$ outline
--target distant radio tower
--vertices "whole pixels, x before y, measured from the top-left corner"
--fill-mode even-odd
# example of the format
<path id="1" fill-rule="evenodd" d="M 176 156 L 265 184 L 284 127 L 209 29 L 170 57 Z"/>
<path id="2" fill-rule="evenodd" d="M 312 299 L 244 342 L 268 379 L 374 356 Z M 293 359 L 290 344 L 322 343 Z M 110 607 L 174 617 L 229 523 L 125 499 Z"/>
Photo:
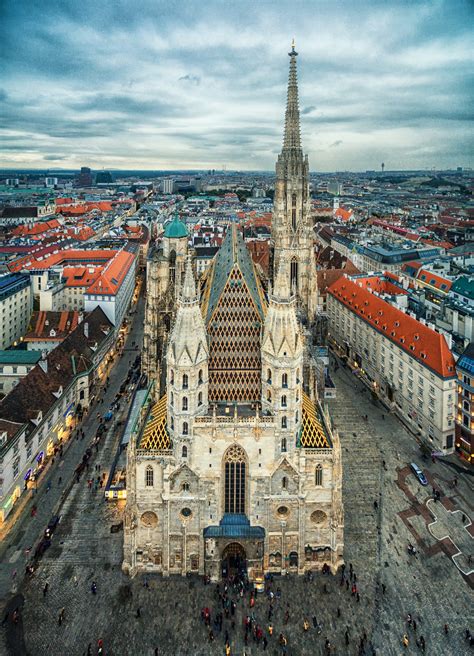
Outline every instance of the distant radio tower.
<path id="1" fill-rule="evenodd" d="M 384 172 L 385 164 L 383 163 L 382 162 L 381 167 L 382 175 Z"/>

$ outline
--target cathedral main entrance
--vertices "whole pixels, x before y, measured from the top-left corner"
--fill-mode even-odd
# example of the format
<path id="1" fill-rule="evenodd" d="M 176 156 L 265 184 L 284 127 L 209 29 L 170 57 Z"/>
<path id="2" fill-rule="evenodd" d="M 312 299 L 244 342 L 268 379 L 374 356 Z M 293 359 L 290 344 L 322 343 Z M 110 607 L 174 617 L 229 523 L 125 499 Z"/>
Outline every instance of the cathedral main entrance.
<path id="1" fill-rule="evenodd" d="M 246 574 L 247 568 L 247 557 L 246 552 L 243 546 L 235 541 L 226 546 L 222 554 L 221 562 L 222 578 L 224 579 L 230 576 L 232 577 L 238 575 L 240 576 Z"/>

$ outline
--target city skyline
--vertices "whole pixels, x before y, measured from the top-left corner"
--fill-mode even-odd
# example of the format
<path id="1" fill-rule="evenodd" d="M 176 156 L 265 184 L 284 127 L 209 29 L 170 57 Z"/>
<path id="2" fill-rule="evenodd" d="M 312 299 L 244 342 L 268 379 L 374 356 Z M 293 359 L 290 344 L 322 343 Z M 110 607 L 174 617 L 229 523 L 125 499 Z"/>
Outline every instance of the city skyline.
<path id="1" fill-rule="evenodd" d="M 257 4 L 240 2 L 233 8 L 222 3 L 207 3 L 205 7 L 182 1 L 173 7 L 160 3 L 141 2 L 139 12 L 128 2 L 96 6 L 85 2 L 86 17 L 72 3 L 64 2 L 39 8 L 27 1 L 21 7 L 8 2 L 4 9 L 3 36 L 6 54 L 0 92 L 5 115 L 2 168 L 72 168 L 199 169 L 271 170 L 282 141 L 282 108 L 285 99 L 287 55 L 293 35 L 300 55 L 298 63 L 302 136 L 312 171 L 378 169 L 383 161 L 388 169 L 452 168 L 472 165 L 472 134 L 469 98 L 472 93 L 472 6 L 467 2 L 399 2 L 389 5 L 378 2 L 299 3 Z"/>

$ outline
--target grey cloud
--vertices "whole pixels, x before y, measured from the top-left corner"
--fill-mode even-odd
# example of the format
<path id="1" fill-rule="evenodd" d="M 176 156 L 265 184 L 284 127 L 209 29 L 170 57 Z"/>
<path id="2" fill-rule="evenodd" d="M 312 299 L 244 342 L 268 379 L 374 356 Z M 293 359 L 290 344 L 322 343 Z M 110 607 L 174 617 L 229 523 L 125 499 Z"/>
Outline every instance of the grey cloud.
<path id="1" fill-rule="evenodd" d="M 450 161 L 456 148 L 465 159 L 458 164 L 472 165 L 468 151 L 473 87 L 469 31 L 474 15 L 472 3 L 456 0 L 407 2 L 366 0 L 318 3 L 318 23 L 335 26 L 334 32 L 315 33 L 314 0 L 301 0 L 295 13 L 293 0 L 268 4 L 242 0 L 234 5 L 218 1 L 169 3 L 164 0 L 140 0 L 140 12 L 128 0 L 81 0 L 54 0 L 46 4 L 31 0 L 5 0 L 3 7 L 2 43 L 4 50 L 0 99 L 6 124 L 15 137 L 5 143 L 17 152 L 37 152 L 46 158 L 71 158 L 88 152 L 110 167 L 111 158 L 155 166 L 157 156 L 179 168 L 181 162 L 205 163 L 218 157 L 245 168 L 246 163 L 272 168 L 281 142 L 287 82 L 288 24 L 297 37 L 303 143 L 333 144 L 318 154 L 317 168 L 346 166 L 348 154 L 362 169 L 370 166 L 375 147 L 362 145 L 356 155 L 349 150 L 359 134 L 376 135 L 381 152 L 392 148 L 391 135 L 404 129 L 397 143 L 401 163 L 405 153 L 411 167 L 417 158 L 437 167 Z M 431 148 L 435 129 L 437 149 Z"/>
<path id="2" fill-rule="evenodd" d="M 187 81 L 191 83 L 192 84 L 199 85 L 201 80 L 199 76 L 188 74 L 185 75 L 178 78 L 178 81 Z"/>

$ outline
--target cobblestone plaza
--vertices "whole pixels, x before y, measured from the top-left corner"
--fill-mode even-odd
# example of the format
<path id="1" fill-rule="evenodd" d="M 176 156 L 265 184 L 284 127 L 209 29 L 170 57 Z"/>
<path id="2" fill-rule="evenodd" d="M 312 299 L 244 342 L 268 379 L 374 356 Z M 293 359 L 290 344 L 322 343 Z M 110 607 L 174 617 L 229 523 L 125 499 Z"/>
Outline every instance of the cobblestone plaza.
<path id="1" fill-rule="evenodd" d="M 281 590 L 281 598 L 275 601 L 271 621 L 274 631 L 267 648 L 269 654 L 282 653 L 277 638 L 282 631 L 288 640 L 288 654 L 324 654 L 327 637 L 335 654 L 358 654 L 361 636 L 367 635 L 363 654 L 402 654 L 402 637 L 406 632 L 410 641 L 407 653 L 417 653 L 416 639 L 423 634 L 429 654 L 438 655 L 469 653 L 463 634 L 466 628 L 472 628 L 473 573 L 464 576 L 450 557 L 457 552 L 450 539 L 439 540 L 452 525 L 454 534 L 464 537 L 463 550 L 467 550 L 472 540 L 461 526 L 472 512 L 471 477 L 442 462 L 423 466 L 431 486 L 422 488 L 409 472 L 408 463 L 420 460 L 417 443 L 385 409 L 377 405 L 348 370 L 340 367 L 335 375 L 339 395 L 331 403 L 334 420 L 341 435 L 344 476 L 343 491 L 346 523 L 345 562 L 353 565 L 361 601 L 340 583 L 340 576 L 317 574 L 312 582 L 296 577 L 275 577 L 272 588 Z M 237 603 L 235 618 L 230 617 L 211 644 L 199 612 L 207 605 L 214 614 L 221 609 L 213 586 L 205 586 L 199 578 L 126 577 L 121 573 L 122 533 L 110 533 L 111 526 L 121 520 L 122 509 L 104 501 L 84 484 L 74 486 L 64 506 L 62 522 L 34 577 L 20 584 L 13 605 L 24 604 L 19 625 L 7 624 L 1 632 L 4 653 L 37 655 L 86 653 L 90 642 L 94 653 L 98 638 L 103 640 L 105 653 L 116 656 L 137 654 L 184 655 L 224 654 L 224 637 L 227 630 L 233 654 L 254 654 L 264 649 L 251 641 L 244 646 L 243 618 L 250 611 L 265 631 L 268 625 L 269 602 L 264 594 L 258 596 L 254 609 L 249 609 L 249 597 L 229 594 Z M 426 504 L 433 486 L 441 491 L 441 501 L 436 504 L 443 522 L 440 534 L 432 517 Z M 406 623 L 408 612 L 417 622 L 416 634 Z M 408 541 L 417 546 L 417 556 L 407 554 Z M 7 560 L 16 554 L 14 542 L 6 553 Z M 65 620 L 58 626 L 58 613 L 65 608 Z M 92 581 L 97 583 L 97 595 L 90 593 Z M 459 479 L 457 488 L 449 487 L 455 475 Z M 22 562 L 20 557 L 9 566 L 11 571 Z M 313 627 L 313 616 L 321 627 L 321 634 Z M 304 633 L 303 620 L 309 619 L 310 629 Z M 469 554 L 464 552 L 465 561 L 457 563 L 463 570 Z M 461 510 L 448 518 L 446 510 Z M 48 592 L 43 596 L 44 584 L 48 583 Z M 449 626 L 448 635 L 443 632 L 445 623 Z M 346 647 L 345 632 L 350 640 Z"/>

